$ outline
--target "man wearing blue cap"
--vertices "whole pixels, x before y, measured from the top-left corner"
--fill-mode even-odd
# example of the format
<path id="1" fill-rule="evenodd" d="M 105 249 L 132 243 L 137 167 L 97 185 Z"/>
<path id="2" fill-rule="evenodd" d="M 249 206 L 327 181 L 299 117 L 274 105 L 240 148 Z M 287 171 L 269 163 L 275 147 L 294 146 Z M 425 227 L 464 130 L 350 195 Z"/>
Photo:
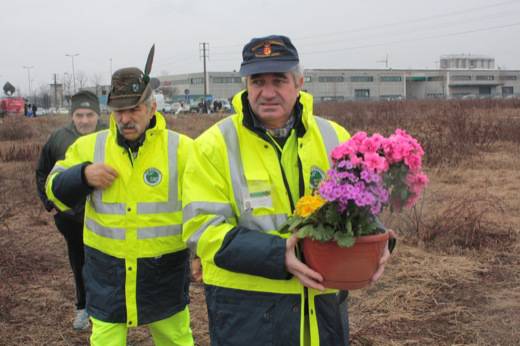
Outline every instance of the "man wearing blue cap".
<path id="1" fill-rule="evenodd" d="M 346 319 L 346 305 L 341 305 L 337 290 L 327 289 L 321 284 L 322 277 L 302 262 L 298 255 L 298 239 L 294 236 L 288 238 L 277 231 L 294 211 L 296 201 L 316 187 L 318 172 L 323 177 L 330 165 L 329 154 L 335 146 L 349 138 L 348 132 L 336 123 L 314 116 L 312 96 L 301 91 L 304 79 L 296 49 L 287 36 L 272 36 L 252 39 L 244 48 L 240 73 L 246 80 L 246 89 L 234 96 L 233 105 L 237 113 L 212 126 L 195 141 L 194 151 L 186 167 L 183 186 L 183 238 L 201 260 L 194 261 L 192 269 L 196 271 L 202 266 L 208 310 L 211 344 L 215 346 L 296 345 L 340 346 L 348 344 L 348 323 Z M 385 267 L 383 263 L 373 280 L 378 279 Z M 384 264 L 389 255 L 387 251 L 382 259 Z"/>

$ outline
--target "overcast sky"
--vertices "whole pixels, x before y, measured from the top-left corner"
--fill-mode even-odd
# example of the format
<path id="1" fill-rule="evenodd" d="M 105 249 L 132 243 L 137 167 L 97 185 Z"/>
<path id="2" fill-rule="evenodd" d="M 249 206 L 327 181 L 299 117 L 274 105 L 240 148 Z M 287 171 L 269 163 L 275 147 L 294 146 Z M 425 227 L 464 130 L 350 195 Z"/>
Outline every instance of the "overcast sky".
<path id="1" fill-rule="evenodd" d="M 0 15 L 1 50 L 0 57 L 0 86 L 9 81 L 24 93 L 28 91 L 28 71 L 33 91 L 48 84 L 56 72 L 59 82 L 65 73 L 72 74 L 72 59 L 66 55 L 80 54 L 74 58 L 75 73 L 86 75 L 90 85 L 96 80 L 105 83 L 109 82 L 110 70 L 131 66 L 143 68 L 149 48 L 155 42 L 156 50 L 152 76 L 203 71 L 199 43 L 209 42 L 208 71 L 230 71 L 239 69 L 242 46 L 253 37 L 275 34 L 284 34 L 290 37 L 300 53 L 300 60 L 305 68 L 384 68 L 387 54 L 390 68 L 437 68 L 440 55 L 459 54 L 487 55 L 495 58 L 497 66 L 508 69 L 520 69 L 520 0 L 509 1 L 497 0 L 402 0 L 398 1 L 378 0 L 351 1 L 343 0 L 295 1 L 273 0 L 146 0 L 91 0 L 87 1 L 65 0 L 0 0 Z"/>

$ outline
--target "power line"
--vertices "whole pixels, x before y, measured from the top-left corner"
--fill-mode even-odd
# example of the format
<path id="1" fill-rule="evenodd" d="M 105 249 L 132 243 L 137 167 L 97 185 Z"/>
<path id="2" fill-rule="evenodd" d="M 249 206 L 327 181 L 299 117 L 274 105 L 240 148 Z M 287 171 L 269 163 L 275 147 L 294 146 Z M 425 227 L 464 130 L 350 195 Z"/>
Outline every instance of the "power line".
<path id="1" fill-rule="evenodd" d="M 439 38 L 457 36 L 473 33 L 494 30 L 499 29 L 516 26 L 520 25 L 520 21 L 516 23 L 513 23 L 504 25 L 488 27 L 479 29 L 462 31 L 453 33 L 436 35 L 430 36 L 426 36 L 413 39 L 401 40 L 380 43 L 348 47 L 336 49 L 303 52 L 308 55 L 312 54 L 325 53 L 337 52 L 341 51 L 357 49 L 362 48 L 367 48 L 387 45 L 388 44 L 394 44 L 412 42 L 422 40 Z"/>
<path id="2" fill-rule="evenodd" d="M 422 28 L 420 27 L 414 27 L 413 30 L 408 30 L 405 32 L 399 32 L 392 34 L 394 36 L 398 35 L 400 36 L 415 35 L 421 32 L 427 33 L 433 31 L 438 33 L 440 28 L 445 29 L 456 29 L 453 27 L 457 26 L 466 25 L 476 21 L 480 24 L 482 23 L 483 19 L 488 20 L 499 19 L 507 17 L 511 17 L 511 13 L 509 12 L 504 15 L 501 13 L 496 16 L 485 15 L 469 19 L 465 18 L 464 22 L 459 20 L 437 23 L 433 23 Z M 328 40 L 320 39 L 319 42 L 313 43 L 312 42 L 312 46 L 316 47 L 316 46 L 333 44 L 339 42 L 343 43 L 345 39 L 345 35 L 340 39 L 332 39 Z M 373 33 L 372 35 L 368 34 L 364 34 L 361 38 L 359 35 L 356 36 L 357 40 L 355 41 L 367 41 L 368 38 L 374 38 L 372 37 L 380 38 L 382 33 Z M 386 36 L 390 36 L 391 34 L 390 29 L 387 29 L 384 34 Z M 519 18 L 516 15 L 514 19 Z M 306 45 L 310 45 L 307 42 Z"/>
<path id="3" fill-rule="evenodd" d="M 369 26 L 357 28 L 335 32 L 324 34 L 325 36 L 338 35 L 348 33 L 360 32 L 364 31 L 390 27 L 393 26 L 399 26 L 407 24 L 421 23 L 427 20 L 430 20 L 438 18 L 448 17 L 462 15 L 467 15 L 468 12 L 472 12 L 479 11 L 485 9 L 506 5 L 512 3 L 518 4 L 518 0 L 511 0 L 498 3 L 477 7 L 454 11 L 431 16 L 421 17 L 410 20 L 395 22 L 387 23 L 373 26 Z M 309 36 L 296 38 L 294 39 L 303 40 L 318 38 L 321 38 L 323 35 L 317 36 Z"/>
<path id="4" fill-rule="evenodd" d="M 296 37 L 290 37 L 294 40 L 304 40 L 321 39 L 326 36 L 342 35 L 350 33 L 357 33 L 359 32 L 394 26 L 400 26 L 408 24 L 419 23 L 429 20 L 446 17 L 462 15 L 467 15 L 467 12 L 473 12 L 495 7 L 503 6 L 514 3 L 514 4 L 518 4 L 518 0 L 510 0 L 493 4 L 453 11 L 439 14 L 431 16 L 421 17 L 409 20 L 402 21 L 362 27 L 333 32 L 329 32 L 316 35 Z M 231 45 L 212 46 L 214 49 L 225 48 L 240 47 L 244 44 L 235 44 Z"/>
<path id="5" fill-rule="evenodd" d="M 474 12 L 486 9 L 507 5 L 513 3 L 519 3 L 516 1 L 503 1 L 503 2 L 448 12 L 436 15 L 418 18 L 407 21 L 403 21 L 351 29 L 337 32 L 333 32 L 316 36 L 295 37 L 293 40 L 319 40 L 319 42 L 313 44 L 313 46 L 324 45 L 343 41 L 335 40 L 323 40 L 323 36 L 328 36 L 341 35 L 384 28 L 407 25 L 407 24 L 422 23 L 425 21 L 439 18 L 465 15 L 469 12 Z M 228 56 L 239 56 L 243 45 L 241 44 L 232 44 L 234 45 L 212 46 L 213 50 L 218 50 L 211 55 L 222 58 L 212 59 L 213 62 L 222 61 L 229 61 L 235 58 L 225 58 Z M 192 56 L 179 59 L 177 55 L 162 61 L 159 66 L 172 66 L 168 61 L 174 61 L 173 66 L 181 66 L 187 64 L 178 64 L 181 62 L 188 62 L 192 60 Z M 464 22 L 435 23 L 430 25 L 436 25 L 465 24 L 474 20 L 482 21 L 482 16 L 469 20 L 465 18 Z M 499 12 L 497 16 L 491 17 L 487 13 L 485 19 L 495 19 L 503 17 L 504 12 Z M 383 45 L 382 44 L 368 45 L 367 47 Z M 355 48 L 362 48 L 367 45 L 363 45 Z M 365 35 L 362 40 L 366 40 L 367 36 Z M 187 52 L 182 52 L 183 54 L 190 54 Z M 509 14 L 512 12 L 506 12 L 505 15 Z M 488 30 L 486 28 L 477 30 Z M 413 33 L 418 33 L 415 29 Z M 437 29 L 435 26 L 431 29 Z M 343 49 L 351 49 L 349 48 L 340 48 Z M 223 50 L 220 48 L 228 48 Z M 454 33 L 458 35 L 460 33 Z M 454 34 L 448 34 L 448 36 Z"/>

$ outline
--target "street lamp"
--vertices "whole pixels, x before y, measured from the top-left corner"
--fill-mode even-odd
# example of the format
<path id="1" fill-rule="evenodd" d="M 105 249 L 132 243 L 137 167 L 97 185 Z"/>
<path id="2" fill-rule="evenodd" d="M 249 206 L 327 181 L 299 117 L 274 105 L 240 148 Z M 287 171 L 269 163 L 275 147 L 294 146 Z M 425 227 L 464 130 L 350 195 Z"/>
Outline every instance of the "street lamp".
<path id="1" fill-rule="evenodd" d="M 33 66 L 22 66 L 22 68 L 26 69 L 28 74 L 28 98 L 30 97 L 31 93 L 31 85 L 30 70 L 35 67 Z"/>
<path id="2" fill-rule="evenodd" d="M 79 55 L 79 53 L 74 53 L 76 54 L 65 54 L 65 56 L 67 56 L 71 58 L 72 62 L 72 69 L 73 87 L 73 93 L 77 92 L 76 91 L 75 80 L 74 60 L 74 56 L 75 57 Z"/>

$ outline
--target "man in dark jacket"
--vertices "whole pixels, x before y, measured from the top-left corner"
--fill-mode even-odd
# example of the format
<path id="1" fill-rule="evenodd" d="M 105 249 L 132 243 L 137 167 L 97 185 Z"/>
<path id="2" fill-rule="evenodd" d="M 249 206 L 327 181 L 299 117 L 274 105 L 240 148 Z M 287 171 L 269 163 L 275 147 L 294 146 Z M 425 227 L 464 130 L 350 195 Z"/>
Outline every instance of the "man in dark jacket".
<path id="1" fill-rule="evenodd" d="M 67 242 L 69 260 L 74 275 L 76 290 L 76 304 L 77 310 L 73 325 L 74 329 L 81 330 L 88 328 L 89 324 L 85 306 L 85 293 L 82 272 L 84 262 L 83 229 L 84 205 L 81 205 L 70 211 L 64 212 L 59 212 L 45 194 L 45 183 L 48 176 L 57 161 L 64 159 L 66 150 L 78 137 L 106 128 L 99 120 L 100 106 L 96 95 L 88 91 L 81 91 L 72 96 L 70 113 L 72 118 L 71 123 L 54 131 L 42 149 L 36 172 L 36 177 L 38 193 L 47 211 L 57 211 L 54 217 L 56 226 Z"/>

